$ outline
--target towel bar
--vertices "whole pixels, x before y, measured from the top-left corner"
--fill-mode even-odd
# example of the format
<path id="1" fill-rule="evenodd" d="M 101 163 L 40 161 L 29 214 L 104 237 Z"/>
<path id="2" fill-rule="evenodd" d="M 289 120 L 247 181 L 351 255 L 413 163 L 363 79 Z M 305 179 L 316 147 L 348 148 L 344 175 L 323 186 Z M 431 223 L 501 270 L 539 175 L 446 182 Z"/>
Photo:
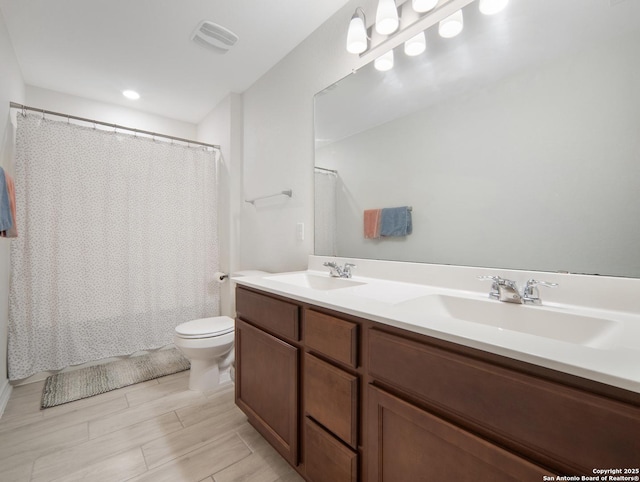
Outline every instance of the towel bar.
<path id="1" fill-rule="evenodd" d="M 245 200 L 245 202 L 255 205 L 256 201 L 281 195 L 283 195 L 287 196 L 291 198 L 292 196 L 292 191 L 293 190 L 289 189 L 288 190 L 284 190 L 278 193 L 263 196 L 248 200 Z"/>

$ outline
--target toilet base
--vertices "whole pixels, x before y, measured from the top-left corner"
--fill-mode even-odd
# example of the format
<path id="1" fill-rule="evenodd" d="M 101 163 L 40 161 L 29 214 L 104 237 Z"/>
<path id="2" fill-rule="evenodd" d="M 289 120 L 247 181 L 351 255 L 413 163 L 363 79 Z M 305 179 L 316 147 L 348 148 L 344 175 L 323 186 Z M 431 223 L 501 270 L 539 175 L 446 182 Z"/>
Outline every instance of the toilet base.
<path id="1" fill-rule="evenodd" d="M 214 390 L 221 384 L 230 380 L 230 375 L 227 369 L 220 371 L 218 364 L 212 363 L 208 360 L 191 360 L 191 366 L 189 378 L 189 389 L 191 390 L 204 392 Z"/>

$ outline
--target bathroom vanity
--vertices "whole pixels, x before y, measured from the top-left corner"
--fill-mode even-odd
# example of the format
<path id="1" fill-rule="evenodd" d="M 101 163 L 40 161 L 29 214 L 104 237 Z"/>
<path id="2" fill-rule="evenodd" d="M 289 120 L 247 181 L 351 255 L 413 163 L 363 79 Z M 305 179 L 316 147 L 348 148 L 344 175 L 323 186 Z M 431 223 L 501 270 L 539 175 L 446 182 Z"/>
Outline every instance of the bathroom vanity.
<path id="1" fill-rule="evenodd" d="M 448 340 L 379 320 L 378 302 L 370 300 L 372 317 L 355 316 L 331 301 L 348 299 L 327 285 L 288 289 L 284 283 L 262 282 L 246 278 L 237 289 L 236 352 L 236 402 L 254 426 L 307 481 L 347 481 L 492 480 L 539 481 L 554 475 L 594 475 L 594 469 L 619 468 L 635 476 L 640 465 L 640 396 L 638 392 Z"/>

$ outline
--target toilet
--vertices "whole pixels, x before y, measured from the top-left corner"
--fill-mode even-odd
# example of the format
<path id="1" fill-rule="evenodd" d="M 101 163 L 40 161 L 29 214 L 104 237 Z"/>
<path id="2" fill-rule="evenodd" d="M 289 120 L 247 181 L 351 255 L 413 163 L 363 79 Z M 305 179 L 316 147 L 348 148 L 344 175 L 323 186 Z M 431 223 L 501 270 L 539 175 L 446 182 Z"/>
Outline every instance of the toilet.
<path id="1" fill-rule="evenodd" d="M 193 320 L 179 325 L 175 328 L 174 341 L 175 346 L 190 360 L 191 366 L 189 385 L 190 390 L 204 391 L 213 390 L 221 384 L 231 380 L 230 371 L 231 364 L 234 360 L 234 320 L 227 315 Z"/>

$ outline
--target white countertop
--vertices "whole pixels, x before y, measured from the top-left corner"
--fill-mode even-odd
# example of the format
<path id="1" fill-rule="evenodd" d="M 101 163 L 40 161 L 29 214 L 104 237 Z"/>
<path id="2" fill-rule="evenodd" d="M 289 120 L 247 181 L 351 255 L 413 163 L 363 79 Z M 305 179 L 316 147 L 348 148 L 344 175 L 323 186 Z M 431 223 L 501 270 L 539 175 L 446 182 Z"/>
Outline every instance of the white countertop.
<path id="1" fill-rule="evenodd" d="M 514 331 L 504 328 L 452 318 L 427 310 L 410 310 L 411 300 L 428 295 L 442 295 L 477 300 L 487 300 L 488 286 L 486 293 L 369 277 L 353 276 L 352 280 L 363 284 L 340 289 L 320 290 L 271 279 L 283 274 L 262 276 L 232 277 L 236 283 L 263 291 L 396 327 L 578 376 L 640 393 L 640 314 L 631 312 L 563 304 L 550 301 L 539 307 L 527 307 L 527 309 L 570 313 L 592 318 L 615 319 L 615 330 L 596 342 L 583 345 Z M 328 278 L 328 272 L 311 270 L 296 273 Z M 506 309 L 520 310 L 523 305 L 500 304 L 509 305 Z M 486 301 L 491 303 L 501 303 L 497 301 Z"/>

